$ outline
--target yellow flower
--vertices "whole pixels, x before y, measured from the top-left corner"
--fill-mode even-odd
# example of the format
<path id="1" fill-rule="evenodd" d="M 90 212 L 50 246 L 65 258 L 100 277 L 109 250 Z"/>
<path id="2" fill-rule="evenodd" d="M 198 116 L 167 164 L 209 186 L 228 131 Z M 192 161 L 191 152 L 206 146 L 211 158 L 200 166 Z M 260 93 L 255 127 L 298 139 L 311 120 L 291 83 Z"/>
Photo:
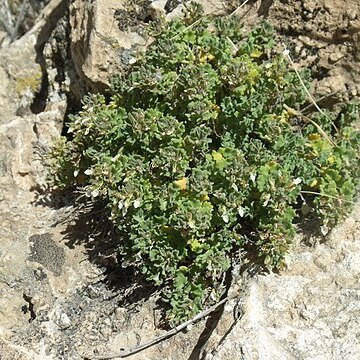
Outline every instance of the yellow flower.
<path id="1" fill-rule="evenodd" d="M 209 201 L 210 199 L 208 195 L 209 194 L 204 194 L 206 195 L 202 195 L 200 199 L 202 200 L 200 201 L 206 202 L 204 201 Z"/>
<path id="2" fill-rule="evenodd" d="M 321 138 L 320 134 L 314 133 L 308 135 L 308 139 L 311 141 L 317 141 L 321 139 Z"/>
<path id="3" fill-rule="evenodd" d="M 212 151 L 212 156 L 216 164 L 217 168 L 223 168 L 225 165 L 226 160 L 224 158 L 221 153 L 216 151 Z"/>
<path id="4" fill-rule="evenodd" d="M 174 181 L 174 184 L 181 190 L 186 190 L 187 186 L 188 179 L 185 177 L 182 178 L 178 180 Z"/>
<path id="5" fill-rule="evenodd" d="M 251 55 L 250 53 L 251 58 L 258 58 L 263 55 L 263 52 L 258 49 L 254 49 L 251 53 Z"/>

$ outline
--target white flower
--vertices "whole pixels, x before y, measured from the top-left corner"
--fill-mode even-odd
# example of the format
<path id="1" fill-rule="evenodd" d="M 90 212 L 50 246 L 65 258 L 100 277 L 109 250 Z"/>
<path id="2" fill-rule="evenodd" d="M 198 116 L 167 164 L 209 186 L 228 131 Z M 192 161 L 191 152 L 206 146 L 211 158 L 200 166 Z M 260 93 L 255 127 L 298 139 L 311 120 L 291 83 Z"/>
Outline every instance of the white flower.
<path id="1" fill-rule="evenodd" d="M 244 217 L 245 213 L 245 209 L 244 208 L 240 206 L 238 209 L 238 214 L 241 216 L 239 217 Z"/>
<path id="2" fill-rule="evenodd" d="M 265 200 L 263 204 L 264 208 L 265 207 L 267 206 L 269 201 L 270 201 L 271 195 L 269 194 L 265 194 L 264 199 Z"/>
<path id="3" fill-rule="evenodd" d="M 133 204 L 134 208 L 136 208 L 140 207 L 141 203 L 139 199 L 136 199 Z"/>
<path id="4" fill-rule="evenodd" d="M 290 52 L 284 45 L 285 49 L 283 51 L 283 55 L 286 57 L 288 57 L 290 53 Z"/>
<path id="5" fill-rule="evenodd" d="M 189 227 L 192 229 L 194 229 L 196 225 L 194 221 L 195 220 L 190 219 L 188 223 Z"/>
<path id="6" fill-rule="evenodd" d="M 328 234 L 329 230 L 327 226 L 326 225 L 322 225 L 324 226 L 321 226 L 320 230 L 324 237 L 325 236 Z"/>
<path id="7" fill-rule="evenodd" d="M 296 185 L 300 184 L 302 181 L 302 179 L 298 177 L 299 178 L 297 178 L 293 180 L 293 184 Z"/>
<path id="8" fill-rule="evenodd" d="M 84 171 L 84 174 L 87 175 L 92 175 L 93 174 L 93 170 L 92 169 L 88 169 Z"/>

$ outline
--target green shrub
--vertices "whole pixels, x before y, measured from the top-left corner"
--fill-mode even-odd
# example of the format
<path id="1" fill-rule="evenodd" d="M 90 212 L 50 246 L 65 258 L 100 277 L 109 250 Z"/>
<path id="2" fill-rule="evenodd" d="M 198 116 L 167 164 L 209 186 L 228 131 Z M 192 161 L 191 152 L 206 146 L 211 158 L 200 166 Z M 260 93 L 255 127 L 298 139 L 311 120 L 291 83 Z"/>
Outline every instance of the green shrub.
<path id="1" fill-rule="evenodd" d="M 135 266 L 149 281 L 161 286 L 163 300 L 169 302 L 168 321 L 177 323 L 197 313 L 206 304 L 221 296 L 223 275 L 237 259 L 236 255 L 244 248 L 254 250 L 268 268 L 281 268 L 294 235 L 294 220 L 303 211 L 320 220 L 324 232 L 344 216 L 355 195 L 359 176 L 359 134 L 351 125 L 357 117 L 357 105 L 350 104 L 339 115 L 318 113 L 310 118 L 301 114 L 301 106 L 306 103 L 306 96 L 297 76 L 289 67 L 283 55 L 270 56 L 273 34 L 269 25 L 263 24 L 246 35 L 236 19 L 222 17 L 206 17 L 189 12 L 183 19 L 153 25 L 152 32 L 155 40 L 127 73 L 114 79 L 110 99 L 98 94 L 85 97 L 82 111 L 70 118 L 68 139 L 62 138 L 51 151 L 51 173 L 53 184 L 62 187 L 75 185 L 84 189 L 90 198 L 106 201 L 113 221 L 122 237 L 119 250 L 127 262 Z M 303 71 L 302 76 L 308 79 L 308 73 Z"/>

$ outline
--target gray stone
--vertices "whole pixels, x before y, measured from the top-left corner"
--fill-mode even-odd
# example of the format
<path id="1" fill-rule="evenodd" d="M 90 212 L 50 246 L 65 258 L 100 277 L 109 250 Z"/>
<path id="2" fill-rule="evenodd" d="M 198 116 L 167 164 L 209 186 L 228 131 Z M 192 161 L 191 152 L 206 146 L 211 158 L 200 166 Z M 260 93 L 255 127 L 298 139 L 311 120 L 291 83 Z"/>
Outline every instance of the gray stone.
<path id="1" fill-rule="evenodd" d="M 77 73 L 84 79 L 90 89 L 94 91 L 102 91 L 110 86 L 110 77 L 121 72 L 136 59 L 136 53 L 151 43 L 151 39 L 147 38 L 143 29 L 148 17 L 152 20 L 164 15 L 169 19 L 175 16 L 181 15 L 180 7 L 169 7 L 174 11 L 167 14 L 165 9 L 166 1 L 161 0 L 153 1 L 148 1 L 148 6 L 125 0 L 74 0 L 70 6 L 71 44 L 71 53 Z M 220 13 L 224 11 L 226 2 L 215 0 L 198 0 L 203 5 L 205 13 Z M 116 16 L 117 12 L 121 16 Z"/>
<path id="2" fill-rule="evenodd" d="M 115 74 L 123 70 L 124 65 L 121 61 L 121 55 L 124 50 L 130 50 L 135 47 L 140 46 L 146 46 L 146 41 L 138 33 L 130 31 L 121 31 L 115 19 L 115 11 L 125 5 L 127 1 L 109 0 L 97 0 L 93 1 L 85 0 L 74 0 L 70 6 L 71 44 L 71 52 L 76 70 L 85 80 L 90 88 L 95 91 L 103 90 L 109 86 L 109 78 L 110 74 Z"/>
<path id="3" fill-rule="evenodd" d="M 64 312 L 62 312 L 58 314 L 58 317 L 56 322 L 61 329 L 65 329 L 71 326 L 71 321 L 67 314 Z"/>
<path id="4" fill-rule="evenodd" d="M 248 291 L 242 302 L 243 315 L 217 350 L 212 360 L 241 359 L 245 360 L 256 359 L 358 359 L 360 351 L 360 235 L 360 200 L 354 211 L 344 224 L 337 228 L 327 243 L 317 245 L 311 249 L 299 244 L 289 259 L 288 269 L 279 275 L 273 274 L 258 276 L 250 281 Z"/>

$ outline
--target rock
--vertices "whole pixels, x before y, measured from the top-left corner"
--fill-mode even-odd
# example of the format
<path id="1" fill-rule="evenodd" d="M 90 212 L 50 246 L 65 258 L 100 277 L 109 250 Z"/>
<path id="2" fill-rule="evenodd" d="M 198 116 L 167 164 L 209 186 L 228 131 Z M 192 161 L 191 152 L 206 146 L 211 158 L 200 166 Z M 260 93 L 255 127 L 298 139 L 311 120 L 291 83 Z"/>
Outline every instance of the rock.
<path id="1" fill-rule="evenodd" d="M 46 71 L 42 66 L 42 52 L 44 44 L 48 40 L 55 25 L 51 22 L 56 22 L 63 12 L 64 0 L 52 0 L 46 7 L 33 28 L 21 38 L 7 45 L 2 47 L 0 54 L 0 78 L 6 86 L 2 86 L 3 95 L 0 102 L 0 109 L 3 115 L 3 122 L 6 114 L 14 114 L 23 115 L 32 113 L 32 106 L 36 97 L 44 87 Z"/>
<path id="2" fill-rule="evenodd" d="M 0 167 L 2 174 L 0 182 L 3 186 L 12 182 L 14 186 L 23 189 L 29 189 L 35 185 L 32 159 L 33 161 L 33 148 L 32 144 L 36 139 L 33 129 L 33 125 L 34 117 L 27 119 L 23 119 L 19 117 L 13 117 L 8 124 L 0 125 L 0 150 L 3 155 L 0 161 Z"/>
<path id="3" fill-rule="evenodd" d="M 0 339 L 0 355 L 2 360 L 29 360 L 31 355 L 27 353 L 29 352 L 28 351 L 20 346 L 15 346 L 13 345 L 9 342 Z"/>
<path id="4" fill-rule="evenodd" d="M 65 329 L 71 326 L 71 321 L 67 314 L 65 312 L 59 311 L 61 312 L 57 313 L 57 317 L 56 322 L 58 326 L 62 329 Z"/>
<path id="5" fill-rule="evenodd" d="M 340 52 L 334 52 L 336 53 L 331 53 L 329 56 L 329 61 L 332 63 L 334 63 L 338 61 L 344 57 L 345 57 L 345 54 L 343 54 Z"/>
<path id="6" fill-rule="evenodd" d="M 324 96 L 337 92 L 342 93 L 346 93 L 347 89 L 347 85 L 346 76 L 340 68 L 336 71 L 330 71 L 327 77 L 316 82 L 315 83 L 315 90 L 318 98 Z"/>
<path id="7" fill-rule="evenodd" d="M 89 89 L 96 92 L 101 91 L 109 87 L 111 77 L 123 71 L 127 66 L 135 61 L 139 50 L 142 50 L 151 42 L 144 33 L 143 28 L 149 21 L 166 14 L 165 7 L 167 3 L 163 0 L 151 1 L 144 1 L 139 4 L 125 0 L 74 0 L 70 6 L 71 44 L 71 55 L 77 72 L 85 81 Z M 208 1 L 198 0 L 203 5 L 205 13 L 219 13 L 226 8 L 222 1 L 214 0 Z M 171 7 L 177 15 L 181 15 L 180 7 Z M 174 13 L 167 13 L 167 19 L 173 17 Z"/>
<path id="8" fill-rule="evenodd" d="M 11 107 L 11 104 L 8 103 L 8 92 L 10 84 L 10 80 L 8 75 L 6 71 L 3 67 L 0 66 L 0 80 L 1 84 L 0 89 L 0 108 L 3 112 L 7 107 Z M 13 107 L 14 111 L 15 111 L 16 107 Z M 2 120 L 0 120 L 0 121 L 4 121 Z"/>
<path id="9" fill-rule="evenodd" d="M 44 184 L 45 178 L 41 156 L 38 152 L 41 149 L 47 148 L 51 142 L 53 137 L 58 135 L 63 116 L 62 111 L 58 109 L 37 115 L 31 115 L 22 117 L 14 116 L 4 116 L 1 121 L 8 121 L 8 123 L 0 124 L 0 150 L 3 156 L 0 159 L 0 183 L 3 189 L 8 185 L 8 190 L 4 194 L 5 198 L 11 199 L 12 193 L 9 188 L 20 190 L 29 190 L 37 186 Z"/>
<path id="10" fill-rule="evenodd" d="M 360 351 L 360 241 L 360 203 L 358 200 L 355 210 L 345 223 L 336 229 L 328 243 L 316 245 L 314 249 L 308 249 L 304 246 L 299 246 L 292 255 L 288 269 L 279 275 L 272 274 L 258 277 L 250 281 L 248 293 L 243 299 L 241 307 L 243 314 L 230 333 L 216 351 L 213 360 L 236 359 L 309 359 L 357 359 Z"/>
<path id="11" fill-rule="evenodd" d="M 41 66 L 41 44 L 50 38 L 52 27 L 50 23 L 61 11 L 64 0 L 53 0 L 48 5 L 34 27 L 25 35 L 19 39 L 7 45 L 3 45 L 0 51 L 0 80 L 2 85 L 0 89 L 0 111 L 2 115 L 0 121 L 0 148 L 3 155 L 0 160 L 0 185 L 9 187 L 4 196 L 8 198 L 16 194 L 16 189 L 28 190 L 44 183 L 43 165 L 38 150 L 47 148 L 51 142 L 53 137 L 59 135 L 67 105 L 67 101 L 64 97 L 64 89 L 55 86 L 51 87 L 56 81 L 47 76 L 46 69 Z M 38 115 L 34 114 L 34 105 L 43 91 L 45 81 L 52 90 L 44 100 L 47 108 Z M 10 191 L 10 186 L 15 192 Z"/>
<path id="12" fill-rule="evenodd" d="M 70 6 L 71 44 L 71 53 L 76 70 L 85 80 L 92 91 L 103 91 L 109 84 L 109 77 L 121 71 L 124 67 L 121 56 L 124 52 L 132 54 L 139 46 L 145 46 L 146 42 L 140 35 L 135 32 L 129 31 L 121 31 L 115 19 L 115 11 L 125 5 L 126 1 L 110 0 L 99 0 L 93 1 L 85 0 L 74 0 Z"/>
<path id="13" fill-rule="evenodd" d="M 51 234 L 46 233 L 44 234 L 37 234 L 33 235 L 29 238 L 30 246 L 30 255 L 28 258 L 28 260 L 36 262 L 44 266 L 47 270 L 52 271 L 55 276 L 60 276 L 62 272 L 65 261 L 65 254 L 64 249 L 56 244 L 52 238 Z"/>
<path id="14" fill-rule="evenodd" d="M 0 54 L 0 77 L 3 81 L 2 92 L 2 104 L 0 101 L 1 110 L 3 115 L 14 113 L 20 109 L 28 109 L 31 104 L 36 92 L 40 90 L 42 75 L 40 66 L 35 62 L 36 56 L 35 45 L 36 39 L 35 35 L 30 36 L 26 39 L 20 39 L 18 44 L 13 43 L 3 49 Z M 19 54 L 19 44 L 22 50 Z M 4 116 L 1 122 L 5 121 Z"/>

